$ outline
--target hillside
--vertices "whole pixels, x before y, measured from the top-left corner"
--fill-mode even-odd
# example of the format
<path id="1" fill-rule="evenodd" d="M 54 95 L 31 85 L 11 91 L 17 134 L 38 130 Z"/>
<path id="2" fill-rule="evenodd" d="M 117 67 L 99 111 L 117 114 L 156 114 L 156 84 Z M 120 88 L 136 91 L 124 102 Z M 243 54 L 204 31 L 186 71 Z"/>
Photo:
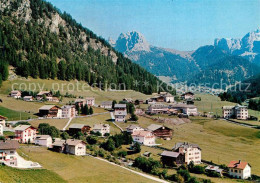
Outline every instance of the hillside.
<path id="1" fill-rule="evenodd" d="M 0 46 L 2 53 L 0 56 L 1 63 L 0 68 L 1 72 L 7 70 L 7 66 L 11 65 L 15 67 L 18 74 L 26 78 L 30 76 L 34 78 L 49 79 L 72 80 L 74 79 L 87 81 L 91 86 L 97 86 L 97 83 L 102 83 L 101 89 L 105 89 L 107 84 L 108 88 L 117 89 L 120 83 L 125 83 L 125 89 L 133 89 L 145 93 L 157 92 L 157 82 L 161 84 L 161 81 L 151 74 L 116 51 L 103 39 L 95 35 L 94 33 L 75 21 L 69 14 L 61 12 L 50 4 L 42 0 L 20 0 L 16 1 L 4 0 L 0 2 Z M 146 87 L 142 84 L 134 85 L 134 81 L 143 82 L 150 82 Z M 0 78 L 0 81 L 8 79 L 5 71 Z M 166 84 L 161 85 L 166 91 Z"/>
<path id="2" fill-rule="evenodd" d="M 209 83 L 211 85 L 222 82 L 228 84 L 234 84 L 238 81 L 242 81 L 260 72 L 259 68 L 246 59 L 231 54 L 219 47 L 210 45 L 208 46 L 203 46 L 194 51 L 188 52 L 181 51 L 170 49 L 161 48 L 150 45 L 143 35 L 140 33 L 132 31 L 126 34 L 121 34 L 116 42 L 110 40 L 113 44 L 115 48 L 129 58 L 157 76 L 162 76 L 170 78 L 172 83 L 185 82 L 189 84 L 193 83 L 206 85 L 204 84 Z M 214 88 L 220 88 L 220 85 L 215 85 Z"/>

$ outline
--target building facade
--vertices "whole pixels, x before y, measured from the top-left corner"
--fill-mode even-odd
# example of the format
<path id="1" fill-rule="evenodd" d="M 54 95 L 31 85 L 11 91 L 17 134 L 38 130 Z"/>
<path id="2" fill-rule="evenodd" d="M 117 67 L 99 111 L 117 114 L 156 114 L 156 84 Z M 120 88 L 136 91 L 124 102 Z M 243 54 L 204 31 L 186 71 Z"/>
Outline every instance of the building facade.
<path id="1" fill-rule="evenodd" d="M 232 177 L 240 179 L 249 179 L 247 178 L 251 177 L 251 165 L 246 162 L 240 161 L 240 160 L 238 161 L 231 161 L 228 165 L 229 171 L 229 175 Z"/>
<path id="2" fill-rule="evenodd" d="M 245 106 L 238 105 L 234 106 L 224 106 L 222 107 L 223 117 L 229 119 L 229 118 L 233 118 L 237 119 L 244 120 L 248 119 L 249 115 L 248 112 L 248 108 Z"/>
<path id="3" fill-rule="evenodd" d="M 155 142 L 156 138 L 152 132 L 146 131 L 136 131 L 138 132 L 134 132 L 132 135 L 133 141 L 143 145 L 150 146 L 154 146 L 155 144 Z"/>
<path id="4" fill-rule="evenodd" d="M 51 147 L 52 143 L 52 137 L 48 135 L 37 135 L 34 141 L 35 144 L 40 146 Z"/>
<path id="5" fill-rule="evenodd" d="M 62 112 L 61 117 L 64 118 L 72 118 L 76 116 L 76 113 L 75 106 L 71 105 L 65 105 L 61 107 Z"/>
<path id="6" fill-rule="evenodd" d="M 103 137 L 106 133 L 109 134 L 110 132 L 110 126 L 107 124 L 95 124 L 92 131 L 96 133 L 99 132 L 100 132 Z"/>
<path id="7" fill-rule="evenodd" d="M 19 143 L 15 140 L 7 140 L 5 141 L 0 141 L 0 162 L 5 164 L 9 166 L 17 166 L 17 162 L 16 151 L 19 147 Z"/>
<path id="8" fill-rule="evenodd" d="M 188 165 L 192 160 L 194 164 L 200 164 L 201 162 L 201 148 L 196 144 L 192 144 L 184 142 L 185 143 L 175 143 L 177 144 L 173 147 L 173 151 L 176 152 L 178 152 L 185 156 L 184 161 L 187 165 Z"/>
<path id="9" fill-rule="evenodd" d="M 36 128 L 33 127 L 29 125 L 20 125 L 14 128 L 15 132 L 15 139 L 19 141 L 21 143 L 34 143 L 34 141 L 36 137 Z"/>

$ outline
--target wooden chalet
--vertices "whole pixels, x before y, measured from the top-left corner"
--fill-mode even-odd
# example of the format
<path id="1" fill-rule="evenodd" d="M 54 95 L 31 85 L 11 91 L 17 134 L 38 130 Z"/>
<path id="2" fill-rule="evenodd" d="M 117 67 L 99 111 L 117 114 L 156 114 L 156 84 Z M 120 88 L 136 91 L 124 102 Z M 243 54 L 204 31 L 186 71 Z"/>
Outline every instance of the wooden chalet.
<path id="1" fill-rule="evenodd" d="M 173 132 L 173 130 L 167 127 L 160 125 L 155 124 L 151 124 L 151 125 L 147 127 L 147 130 L 153 132 L 153 134 L 157 137 L 165 139 L 169 139 L 172 138 Z"/>

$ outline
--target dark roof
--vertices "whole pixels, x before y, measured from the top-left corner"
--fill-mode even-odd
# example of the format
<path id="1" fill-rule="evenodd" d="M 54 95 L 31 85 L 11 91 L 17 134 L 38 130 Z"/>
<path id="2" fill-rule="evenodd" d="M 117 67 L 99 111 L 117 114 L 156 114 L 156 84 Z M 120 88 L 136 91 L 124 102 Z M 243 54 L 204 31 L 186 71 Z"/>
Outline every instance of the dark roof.
<path id="1" fill-rule="evenodd" d="M 18 141 L 14 140 L 8 140 L 4 141 L 0 141 L 0 150 L 6 150 L 13 149 L 14 150 L 19 148 L 19 144 Z"/>
<path id="2" fill-rule="evenodd" d="M 201 150 L 202 149 L 198 146 L 200 145 L 194 144 L 193 144 L 186 142 L 179 142 L 178 144 L 177 142 L 173 148 L 173 150 L 176 150 L 180 148 L 181 147 L 185 148 L 185 149 L 190 147 L 197 148 Z"/>
<path id="3" fill-rule="evenodd" d="M 180 154 L 181 153 L 170 151 L 163 151 L 161 154 L 161 156 L 164 156 L 177 158 Z"/>

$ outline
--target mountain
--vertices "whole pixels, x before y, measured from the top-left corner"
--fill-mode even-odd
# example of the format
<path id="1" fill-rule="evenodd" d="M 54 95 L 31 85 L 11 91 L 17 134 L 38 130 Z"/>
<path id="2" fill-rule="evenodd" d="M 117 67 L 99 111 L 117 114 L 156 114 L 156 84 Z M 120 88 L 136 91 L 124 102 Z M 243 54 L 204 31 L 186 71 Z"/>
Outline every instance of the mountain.
<path id="1" fill-rule="evenodd" d="M 214 44 L 215 46 L 220 48 L 224 50 L 233 55 L 241 56 L 242 57 L 247 59 L 253 63 L 254 63 L 260 66 L 260 30 L 259 28 L 254 31 L 247 33 L 243 38 L 239 39 L 233 39 L 227 38 L 215 39 Z"/>
<path id="2" fill-rule="evenodd" d="M 207 45 L 209 46 L 203 46 L 194 51 L 187 52 L 170 49 L 161 48 L 149 45 L 144 36 L 137 32 L 130 32 L 126 34 L 121 34 L 115 44 L 115 48 L 126 56 L 160 78 L 162 76 L 170 78 L 172 83 L 185 82 L 190 83 L 203 84 L 207 83 L 212 84 L 222 82 L 231 85 L 238 81 L 242 81 L 260 72 L 258 67 L 253 64 L 246 59 L 238 56 L 234 56 L 226 50 L 217 46 Z M 237 41 L 233 40 L 227 45 L 233 45 L 234 50 L 237 46 Z"/>
<path id="3" fill-rule="evenodd" d="M 69 14 L 63 13 L 49 3 L 43 0 L 18 0 L 14 1 L 8 0 L 1 0 L 0 5 L 0 47 L 2 54 L 0 54 L 0 71 L 6 73 L 6 69 L 9 64 L 16 68 L 16 73 L 26 78 L 30 76 L 34 78 L 48 79 L 73 80 L 84 80 L 93 86 L 97 86 L 97 83 L 103 83 L 102 89 L 106 87 L 103 85 L 112 86 L 112 89 L 119 89 L 118 87 L 121 83 L 125 83 L 125 89 L 133 89 L 145 93 L 157 92 L 157 84 L 162 82 L 157 78 L 118 52 L 107 43 L 103 38 L 99 37 L 91 31 L 75 21 Z M 136 82 L 140 83 L 145 81 L 150 83 L 148 86 L 133 84 Z M 7 79 L 6 74 L 0 74 L 0 81 Z M 166 83 L 161 86 L 166 90 Z"/>

